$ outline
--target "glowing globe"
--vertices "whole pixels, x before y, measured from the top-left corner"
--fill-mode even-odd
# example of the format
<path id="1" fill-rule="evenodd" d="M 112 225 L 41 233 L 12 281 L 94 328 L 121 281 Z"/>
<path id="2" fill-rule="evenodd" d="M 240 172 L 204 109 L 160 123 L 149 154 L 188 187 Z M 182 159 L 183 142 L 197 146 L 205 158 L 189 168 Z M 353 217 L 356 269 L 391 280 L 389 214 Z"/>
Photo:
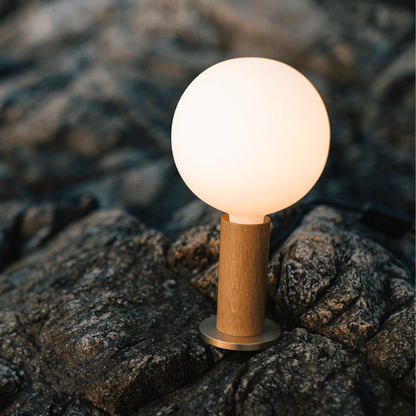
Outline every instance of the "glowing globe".
<path id="1" fill-rule="evenodd" d="M 185 90 L 176 108 L 172 124 L 172 148 L 174 160 L 181 177 L 194 194 L 209 205 L 230 215 L 230 221 L 255 224 L 262 223 L 265 215 L 281 210 L 293 204 L 307 194 L 321 175 L 328 156 L 330 140 L 330 127 L 326 108 L 318 92 L 306 77 L 288 65 L 274 60 L 261 58 L 237 58 L 218 63 L 201 73 Z"/>

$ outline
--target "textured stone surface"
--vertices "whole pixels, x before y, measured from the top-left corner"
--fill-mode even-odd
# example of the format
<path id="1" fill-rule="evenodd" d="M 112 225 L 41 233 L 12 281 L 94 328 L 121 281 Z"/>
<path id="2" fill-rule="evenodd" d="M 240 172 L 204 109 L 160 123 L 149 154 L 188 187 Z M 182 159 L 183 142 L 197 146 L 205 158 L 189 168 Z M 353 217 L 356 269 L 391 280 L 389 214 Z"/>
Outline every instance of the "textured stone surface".
<path id="1" fill-rule="evenodd" d="M 220 223 L 223 212 L 217 210 L 198 199 L 194 199 L 194 200 L 186 204 L 174 212 L 170 221 L 166 223 L 163 229 L 164 232 L 176 239 L 177 238 L 186 231 L 202 225 L 209 225 L 216 226 Z"/>
<path id="2" fill-rule="evenodd" d="M 0 270 L 2 269 L 14 259 L 18 256 L 18 252 L 20 244 L 19 231 L 19 220 L 21 215 L 29 206 L 29 204 L 21 201 L 13 200 L 9 200 L 0 204 Z"/>
<path id="3" fill-rule="evenodd" d="M 71 222 L 81 218 L 86 215 L 97 207 L 96 201 L 87 195 L 79 198 L 63 201 L 46 202 L 34 203 L 29 200 L 18 200 L 12 199 L 4 202 L 0 202 L 0 270 L 23 254 L 32 250 L 40 246 L 58 232 L 65 226 Z M 7 290 L 3 286 L 2 290 Z"/>
<path id="4" fill-rule="evenodd" d="M 1 360 L 0 363 L 0 409 L 4 404 L 7 399 L 15 394 L 19 389 L 21 381 L 17 373 L 10 365 L 6 360 Z"/>
<path id="5" fill-rule="evenodd" d="M 383 375 L 393 383 L 401 393 L 408 397 L 414 396 L 415 390 L 415 336 L 414 332 L 415 314 L 415 305 L 410 301 L 406 306 L 391 315 L 382 326 L 380 331 L 371 339 L 362 346 L 361 350 L 365 356 L 369 366 L 376 369 L 379 373 Z"/>
<path id="6" fill-rule="evenodd" d="M 149 405 L 136 415 L 227 415 L 319 415 L 378 415 L 389 414 L 412 415 L 413 408 L 397 395 L 385 381 L 379 379 L 369 372 L 362 363 L 342 348 L 339 344 L 319 335 L 310 334 L 304 329 L 297 329 L 286 334 L 279 344 L 253 356 L 246 353 L 235 354 L 231 359 L 223 361 L 192 385 L 172 394 Z"/>
<path id="7" fill-rule="evenodd" d="M 286 325 L 301 325 L 309 330 L 326 336 L 340 343 L 351 351 L 363 353 L 369 365 L 375 368 L 395 383 L 400 383 L 410 372 L 414 378 L 414 326 L 409 324 L 414 321 L 414 308 L 407 304 L 414 298 L 414 281 L 408 269 L 385 249 L 356 231 L 351 230 L 351 225 L 336 211 L 323 207 L 318 207 L 304 218 L 301 226 L 292 234 L 272 260 L 269 266 L 268 279 L 268 293 L 274 299 L 278 314 Z M 408 397 L 414 396 L 413 381 L 408 380 L 403 382 Z M 384 340 L 382 348 L 375 346 Z"/>
<path id="8" fill-rule="evenodd" d="M 220 227 L 219 222 L 217 225 L 209 226 L 203 226 L 197 227 L 185 233 L 170 247 L 167 258 L 170 266 L 176 273 L 191 273 L 195 275 L 205 269 L 211 264 L 219 259 Z"/>
<path id="9" fill-rule="evenodd" d="M 167 268 L 165 254 L 168 242 L 164 236 L 153 230 L 145 228 L 139 221 L 118 211 L 96 213 L 63 232 L 46 247 L 12 266 L 1 278 L 2 284 L 12 278 L 19 286 L 0 298 L 3 325 L 1 329 L 0 355 L 17 366 L 25 368 L 31 381 L 48 385 L 54 390 L 87 401 L 112 414 L 127 414 L 156 397 L 180 386 L 196 375 L 205 371 L 224 354 L 206 345 L 200 340 L 197 330 L 199 321 L 213 312 L 213 305 L 196 292 L 190 285 Z"/>
<path id="10" fill-rule="evenodd" d="M 0 354 L 7 395 L 3 408 L 4 415 L 26 414 L 86 415 L 215 414 L 279 414 L 410 415 L 414 364 L 414 310 L 410 305 L 412 285 L 404 267 L 382 247 L 351 230 L 342 232 L 348 221 L 337 211 L 320 207 L 310 213 L 273 258 L 269 270 L 269 294 L 286 281 L 282 274 L 278 284 L 272 280 L 278 266 L 291 274 L 293 259 L 285 257 L 289 246 L 292 257 L 298 252 L 298 266 L 297 295 L 273 296 L 278 310 L 267 314 L 283 323 L 304 326 L 285 333 L 282 342 L 264 352 L 250 353 L 229 352 L 204 344 L 198 334 L 199 321 L 215 312 L 215 279 L 208 280 L 208 273 L 215 274 L 216 260 L 208 257 L 218 255 L 218 228 L 211 226 L 198 227 L 187 232 L 175 242 L 121 211 L 99 211 L 68 227 L 47 243 L 7 268 L 0 278 L 1 285 L 9 285 L 8 292 L 0 296 Z M 390 283 L 383 304 L 376 285 L 373 296 L 383 306 L 385 322 L 373 326 L 371 333 L 351 332 L 346 341 L 340 328 L 326 332 L 325 325 L 316 329 L 302 314 L 302 302 L 308 302 L 306 310 L 320 310 L 329 282 L 334 286 L 341 274 L 326 278 L 333 271 L 328 260 L 338 249 L 353 253 L 353 243 L 358 245 L 369 266 L 380 268 L 376 259 L 389 260 L 384 279 Z M 360 326 L 369 313 L 357 314 L 348 299 L 348 290 L 343 289 L 333 300 L 346 303 L 343 310 L 345 316 L 357 315 Z M 349 237 L 344 246 L 334 244 L 324 249 L 322 241 L 331 241 L 328 235 L 343 233 Z M 315 286 L 307 281 L 319 283 L 314 273 L 319 264 L 324 286 L 322 299 L 317 299 Z M 350 274 L 360 275 L 361 292 L 368 287 L 365 270 L 354 263 Z M 207 286 L 201 290 L 201 279 L 197 276 L 205 276 Z M 309 248 L 295 249 L 307 243 Z M 357 326 L 351 317 L 351 328 Z"/>

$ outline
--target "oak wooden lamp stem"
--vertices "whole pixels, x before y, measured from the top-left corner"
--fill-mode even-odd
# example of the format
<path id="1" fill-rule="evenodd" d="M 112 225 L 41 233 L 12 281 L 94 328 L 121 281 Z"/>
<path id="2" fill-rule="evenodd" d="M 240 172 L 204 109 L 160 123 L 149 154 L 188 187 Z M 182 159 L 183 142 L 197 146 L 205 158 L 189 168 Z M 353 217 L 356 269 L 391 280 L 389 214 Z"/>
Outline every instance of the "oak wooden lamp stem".
<path id="1" fill-rule="evenodd" d="M 221 230 L 217 316 L 205 319 L 200 326 L 200 334 L 205 341 L 220 348 L 239 350 L 256 350 L 266 348 L 278 342 L 281 335 L 280 326 L 265 318 L 267 289 L 267 271 L 270 235 L 270 219 L 266 216 L 263 224 L 244 224 L 229 222 L 229 214 L 224 214 L 221 219 Z"/>
<path id="2" fill-rule="evenodd" d="M 270 234 L 270 219 L 266 216 L 264 224 L 242 224 L 230 222 L 228 214 L 224 214 L 221 219 L 220 267 L 219 274 L 217 324 L 217 329 L 223 333 L 235 336 L 252 336 L 261 334 L 264 330 L 267 288 L 267 270 Z"/>

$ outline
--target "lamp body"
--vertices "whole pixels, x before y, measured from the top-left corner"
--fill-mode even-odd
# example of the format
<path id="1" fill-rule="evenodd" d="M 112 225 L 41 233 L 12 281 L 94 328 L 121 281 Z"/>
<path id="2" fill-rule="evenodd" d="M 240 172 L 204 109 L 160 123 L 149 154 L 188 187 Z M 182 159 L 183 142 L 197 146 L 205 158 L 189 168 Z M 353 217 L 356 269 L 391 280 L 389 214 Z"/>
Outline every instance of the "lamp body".
<path id="1" fill-rule="evenodd" d="M 224 214 L 221 219 L 218 297 L 217 316 L 212 316 L 202 321 L 199 328 L 200 334 L 203 340 L 212 345 L 225 349 L 245 351 L 251 351 L 265 349 L 277 343 L 282 335 L 281 328 L 274 322 L 265 318 L 267 290 L 267 272 L 270 234 L 270 219 L 266 216 L 262 224 L 249 224 L 230 222 L 228 214 Z"/>
<path id="2" fill-rule="evenodd" d="M 328 156 L 330 137 L 329 119 L 322 99 L 312 84 L 300 73 L 282 62 L 261 58 L 236 58 L 219 63 L 202 72 L 186 89 L 176 108 L 172 124 L 172 150 L 175 163 L 182 178 L 195 195 L 213 207 L 226 213 L 221 220 L 220 267 L 217 316 L 208 317 L 200 325 L 200 336 L 207 342 L 221 348 L 237 350 L 256 350 L 266 348 L 278 342 L 281 336 L 281 329 L 277 324 L 265 318 L 270 221 L 266 216 L 290 206 L 307 194 L 322 173 Z"/>
<path id="3" fill-rule="evenodd" d="M 264 331 L 267 288 L 267 271 L 270 235 L 270 219 L 266 216 L 264 224 L 243 224 L 230 222 L 228 214 L 224 214 L 221 219 L 221 229 L 218 294 L 217 329 L 221 332 L 229 335 L 246 337 L 258 335 Z"/>

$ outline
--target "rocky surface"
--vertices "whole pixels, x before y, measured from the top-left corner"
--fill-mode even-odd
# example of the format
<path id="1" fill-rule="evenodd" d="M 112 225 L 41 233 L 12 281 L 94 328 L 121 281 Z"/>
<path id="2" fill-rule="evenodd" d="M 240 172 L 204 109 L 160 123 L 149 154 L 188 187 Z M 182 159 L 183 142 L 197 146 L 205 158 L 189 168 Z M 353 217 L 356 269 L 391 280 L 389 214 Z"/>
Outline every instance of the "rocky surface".
<path id="1" fill-rule="evenodd" d="M 395 393 L 387 383 L 371 374 L 362 363 L 337 344 L 322 336 L 311 334 L 303 329 L 296 329 L 287 333 L 279 344 L 251 357 L 241 354 L 236 354 L 231 358 L 223 361 L 193 384 L 145 407 L 136 415 L 221 415 L 241 414 L 248 415 L 308 415 L 312 414 L 333 415 L 359 415 L 374 414 L 409 415 L 413 414 L 413 407 Z"/>
<path id="2" fill-rule="evenodd" d="M 165 257 L 168 241 L 162 234 L 147 228 L 137 220 L 119 211 L 103 211 L 89 217 L 63 232 L 44 248 L 10 267 L 1 279 L 4 286 L 13 282 L 16 287 L 3 294 L 0 300 L 2 315 L 0 354 L 7 362 L 25 370 L 24 376 L 6 389 L 8 396 L 12 396 L 4 415 L 33 411 L 33 401 L 38 402 L 36 406 L 49 406 L 59 398 L 63 410 L 78 400 L 83 400 L 111 414 L 128 414 L 156 397 L 171 391 L 211 367 L 224 356 L 224 352 L 207 346 L 198 337 L 198 322 L 215 311 L 213 302 L 208 302 L 179 275 L 175 275 L 167 266 Z M 50 399 L 43 396 L 43 389 L 52 391 Z M 14 389 L 20 384 L 20 393 L 16 395 Z"/>
<path id="3" fill-rule="evenodd" d="M 65 199 L 67 200 L 48 202 L 11 199 L 0 203 L 0 270 L 20 256 L 40 246 L 58 232 L 64 227 L 71 222 L 81 218 L 96 208 L 97 204 L 95 200 L 87 195 L 79 198 Z"/>
<path id="4" fill-rule="evenodd" d="M 269 267 L 269 295 L 274 298 L 278 315 L 289 325 L 299 325 L 312 332 L 320 334 L 338 342 L 350 351 L 362 354 L 368 364 L 405 390 L 407 397 L 414 397 L 414 329 L 411 323 L 415 321 L 414 310 L 414 282 L 410 271 L 387 251 L 360 233 L 354 232 L 341 215 L 324 208 L 318 208 L 305 218 L 301 226 L 292 234 L 272 260 Z M 393 371 L 385 372 L 387 366 Z"/>
<path id="5" fill-rule="evenodd" d="M 224 59 L 242 56 L 262 56 L 287 62 L 311 79 L 326 103 L 331 123 L 331 150 L 326 168 L 319 182 L 302 202 L 280 213 L 271 214 L 271 240 L 283 234 L 305 202 L 324 197 L 361 205 L 370 199 L 413 217 L 415 205 L 414 146 L 414 2 L 383 0 L 294 0 L 271 1 L 199 0 L 24 0 L 14 1 L 0 0 L 0 414 L 5 416 L 208 415 L 413 415 L 415 383 L 414 227 L 395 239 L 360 223 L 360 215 L 319 206 L 307 214 L 289 236 L 272 248 L 268 274 L 268 315 L 285 329 L 281 343 L 263 352 L 229 352 L 204 344 L 197 333 L 200 320 L 216 312 L 220 212 L 195 199 L 176 171 L 170 148 L 170 128 L 175 104 L 190 81 L 204 69 Z"/>
<path id="6" fill-rule="evenodd" d="M 353 223 L 337 211 L 319 207 L 310 213 L 274 256 L 269 267 L 269 295 L 277 307 L 268 314 L 285 328 L 284 338 L 279 344 L 263 352 L 241 353 L 226 351 L 204 344 L 198 334 L 199 321 L 215 312 L 215 304 L 201 283 L 217 267 L 218 247 L 218 227 L 207 226 L 194 228 L 173 242 L 160 232 L 147 227 L 139 220 L 119 210 L 96 212 L 68 227 L 43 246 L 8 267 L 0 277 L 2 292 L 0 299 L 0 380 L 4 415 L 43 414 L 65 415 L 238 414 L 276 414 L 411 415 L 414 386 L 414 284 L 408 269 L 383 248 L 351 228 Z M 215 296 L 216 282 L 211 280 L 211 290 Z"/>

